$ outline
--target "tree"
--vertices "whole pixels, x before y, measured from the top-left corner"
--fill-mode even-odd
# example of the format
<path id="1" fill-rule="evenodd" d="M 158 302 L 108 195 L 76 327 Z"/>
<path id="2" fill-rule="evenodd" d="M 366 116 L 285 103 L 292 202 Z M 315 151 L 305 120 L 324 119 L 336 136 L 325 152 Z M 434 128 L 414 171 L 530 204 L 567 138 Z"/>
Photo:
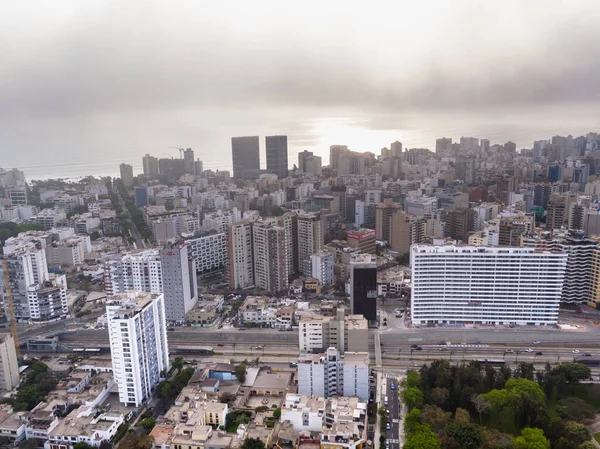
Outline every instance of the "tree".
<path id="1" fill-rule="evenodd" d="M 242 383 L 244 383 L 246 379 L 246 367 L 244 364 L 240 364 L 235 366 L 235 373 L 238 380 Z"/>
<path id="2" fill-rule="evenodd" d="M 266 447 L 263 441 L 257 438 L 247 438 L 242 445 L 241 449 L 266 449 Z"/>
<path id="3" fill-rule="evenodd" d="M 449 397 L 449 390 L 445 388 L 435 388 L 431 391 L 430 398 L 431 402 L 438 406 L 443 408 L 447 404 Z"/>
<path id="4" fill-rule="evenodd" d="M 470 422 L 470 415 L 468 411 L 464 409 L 460 408 L 457 408 L 455 414 L 454 418 L 454 422 L 458 424 L 464 424 Z"/>
<path id="5" fill-rule="evenodd" d="M 558 401 L 557 410 L 560 417 L 564 419 L 571 420 L 579 422 L 584 420 L 593 418 L 595 415 L 594 411 L 584 400 L 574 397 L 569 397 Z"/>
<path id="6" fill-rule="evenodd" d="M 446 438 L 451 440 L 444 446 L 449 447 L 454 447 L 458 449 L 478 449 L 481 445 L 483 440 L 483 436 L 481 427 L 473 423 L 468 423 L 462 424 L 451 423 L 446 428 L 444 432 Z"/>
<path id="7" fill-rule="evenodd" d="M 408 388 L 420 388 L 421 384 L 421 379 L 419 373 L 415 371 L 409 370 L 411 371 L 407 371 L 405 381 L 405 387 Z"/>
<path id="8" fill-rule="evenodd" d="M 413 387 L 411 388 L 407 388 L 403 390 L 401 394 L 403 402 L 406 404 L 409 410 L 416 408 L 420 409 L 423 405 L 424 401 L 424 396 L 422 391 L 417 388 Z"/>
<path id="9" fill-rule="evenodd" d="M 183 358 L 181 357 L 176 357 L 173 362 L 172 361 L 171 368 L 174 370 L 181 371 L 183 368 Z"/>
<path id="10" fill-rule="evenodd" d="M 440 443 L 433 431 L 427 426 L 424 426 L 416 432 L 411 433 L 407 438 L 405 444 L 403 445 L 403 449 L 440 449 L 441 447 Z"/>
<path id="11" fill-rule="evenodd" d="M 521 378 L 524 378 L 532 381 L 534 380 L 534 376 L 535 370 L 534 365 L 530 363 L 521 363 L 518 368 L 517 372 L 517 376 Z"/>
<path id="12" fill-rule="evenodd" d="M 445 428 L 450 421 L 451 417 L 451 412 L 444 412 L 441 408 L 434 406 L 429 405 L 425 405 L 421 412 L 422 421 L 430 425 L 431 429 L 436 433 L 438 433 L 444 428 Z"/>
<path id="13" fill-rule="evenodd" d="M 550 443 L 546 437 L 541 429 L 535 428 L 524 428 L 521 433 L 521 436 L 513 438 L 511 442 L 513 446 L 513 449 L 550 449 Z"/>
<path id="14" fill-rule="evenodd" d="M 591 376 L 591 369 L 587 366 L 580 363 L 570 362 L 566 363 L 563 363 L 554 368 L 551 372 L 551 374 L 556 374 L 563 375 L 567 383 L 571 384 L 575 384 L 583 380 L 588 380 Z"/>
<path id="15" fill-rule="evenodd" d="M 279 407 L 273 411 L 273 417 L 276 419 L 280 419 L 281 415 L 281 408 Z"/>
<path id="16" fill-rule="evenodd" d="M 589 431 L 587 427 L 583 424 L 573 421 L 566 421 L 564 424 L 564 429 L 568 440 L 578 445 L 590 440 L 591 436 Z"/>
<path id="17" fill-rule="evenodd" d="M 236 395 L 231 393 L 225 392 L 226 393 L 222 393 L 219 397 L 219 402 L 228 404 L 228 405 L 235 401 L 237 397 Z"/>
<path id="18" fill-rule="evenodd" d="M 412 409 L 406 416 L 404 422 L 404 429 L 406 434 L 408 435 L 416 431 L 422 423 L 421 410 L 417 409 Z M 385 417 L 386 413 L 384 407 L 383 412 L 383 422 L 385 422 Z"/>
<path id="19" fill-rule="evenodd" d="M 151 417 L 141 419 L 140 423 L 143 428 L 149 432 L 150 431 L 155 427 L 156 423 L 156 419 Z"/>
<path id="20" fill-rule="evenodd" d="M 131 433 L 123 438 L 120 443 L 119 447 L 130 449 L 151 449 L 153 445 L 153 439 L 146 435 L 138 435 Z"/>
<path id="21" fill-rule="evenodd" d="M 482 395 L 473 394 L 471 397 L 471 403 L 472 401 L 474 407 L 478 413 L 480 418 L 480 425 L 482 425 L 482 413 L 489 409 L 491 405 L 489 401 Z"/>

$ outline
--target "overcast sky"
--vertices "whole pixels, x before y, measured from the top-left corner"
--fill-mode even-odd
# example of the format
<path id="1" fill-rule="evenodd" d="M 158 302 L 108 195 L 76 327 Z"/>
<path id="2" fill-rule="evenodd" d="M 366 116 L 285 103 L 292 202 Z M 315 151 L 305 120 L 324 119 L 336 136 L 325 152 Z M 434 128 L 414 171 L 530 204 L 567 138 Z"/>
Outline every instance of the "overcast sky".
<path id="1" fill-rule="evenodd" d="M 230 164 L 230 137 L 234 135 L 288 133 L 292 150 L 308 148 L 323 152 L 330 144 L 359 142 L 360 150 L 376 151 L 394 134 L 408 146 L 433 146 L 433 117 L 440 134 L 456 129 L 455 139 L 483 128 L 478 125 L 459 127 L 452 117 L 470 117 L 461 123 L 485 122 L 490 130 L 495 121 L 508 131 L 514 123 L 516 140 L 527 124 L 509 117 L 525 111 L 538 127 L 547 113 L 546 125 L 573 123 L 573 127 L 600 123 L 597 104 L 600 99 L 600 1 L 413 1 L 407 2 L 267 1 L 97 1 L 75 0 L 3 2 L 0 15 L 0 166 L 26 166 L 32 173 L 67 174 L 66 167 L 117 167 L 121 159 L 139 166 L 146 151 L 161 156 L 177 153 L 167 146 L 193 147 L 210 168 Z"/>

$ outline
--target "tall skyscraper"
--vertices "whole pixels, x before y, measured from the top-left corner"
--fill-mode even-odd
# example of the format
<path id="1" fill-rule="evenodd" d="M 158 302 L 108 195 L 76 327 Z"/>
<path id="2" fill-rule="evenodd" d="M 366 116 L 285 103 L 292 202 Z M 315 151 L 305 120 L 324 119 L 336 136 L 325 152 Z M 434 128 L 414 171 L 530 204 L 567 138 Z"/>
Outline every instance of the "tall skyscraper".
<path id="1" fill-rule="evenodd" d="M 252 240 L 252 223 L 248 219 L 240 222 L 233 224 L 228 227 L 229 262 L 228 266 L 229 282 L 229 288 L 234 289 L 250 287 L 254 285 L 254 270 Z"/>
<path id="2" fill-rule="evenodd" d="M 388 198 L 382 203 L 377 203 L 375 211 L 376 237 L 377 239 L 389 242 L 390 236 L 389 232 L 391 219 L 393 215 L 401 210 L 401 204 L 393 202 Z"/>
<path id="3" fill-rule="evenodd" d="M 287 178 L 288 172 L 288 153 L 287 136 L 281 135 L 275 136 L 268 136 L 265 138 L 266 148 L 266 153 L 267 171 L 278 176 L 279 179 Z"/>
<path id="4" fill-rule="evenodd" d="M 452 154 L 452 138 L 447 138 L 444 137 L 436 139 L 436 153 L 437 155 L 446 156 L 451 156 Z"/>
<path id="5" fill-rule="evenodd" d="M 330 157 L 329 164 L 332 169 L 338 169 L 340 155 L 344 153 L 349 151 L 347 146 L 345 145 L 334 145 L 330 146 Z"/>
<path id="6" fill-rule="evenodd" d="M 260 166 L 259 136 L 249 136 L 247 137 L 232 137 L 232 151 L 233 175 L 235 179 L 246 180 L 256 180 L 259 176 Z"/>
<path id="7" fill-rule="evenodd" d="M 403 147 L 402 143 L 398 141 L 396 141 L 391 143 L 390 148 L 390 153 L 392 157 L 402 157 Z"/>
<path id="8" fill-rule="evenodd" d="M 278 292 L 287 289 L 288 285 L 288 268 L 286 236 L 285 228 L 276 224 L 276 220 L 263 220 L 252 223 L 253 254 L 254 268 L 254 279 L 256 287 L 272 292 Z"/>
<path id="9" fill-rule="evenodd" d="M 158 159 L 148 154 L 143 157 L 143 172 L 146 177 L 150 179 L 155 178 L 159 173 L 159 168 Z"/>
<path id="10" fill-rule="evenodd" d="M 314 254 L 322 250 L 324 243 L 324 238 L 322 222 L 319 214 L 305 213 L 298 214 L 298 268 L 302 271 L 304 267 L 303 266 L 310 258 Z M 310 273 L 304 274 L 310 276 Z"/>
<path id="11" fill-rule="evenodd" d="M 164 298 L 166 311 L 166 320 L 171 321 L 184 322 L 186 313 L 197 304 L 198 296 L 198 292 L 196 271 L 194 259 L 188 253 L 188 249 L 184 241 L 175 241 L 177 242 L 167 244 L 160 252 Z"/>
<path id="12" fill-rule="evenodd" d="M 351 256 L 350 265 L 350 299 L 351 313 L 354 315 L 361 315 L 369 321 L 375 321 L 377 318 L 377 271 L 376 262 L 370 254 L 359 254 Z"/>
<path id="13" fill-rule="evenodd" d="M 490 140 L 488 139 L 481 139 L 480 142 L 480 153 L 484 155 L 486 155 L 489 153 L 490 147 Z"/>
<path id="14" fill-rule="evenodd" d="M 296 213 L 292 212 L 288 212 L 279 218 L 279 224 L 284 227 L 286 236 L 287 256 L 287 263 L 288 279 L 294 276 L 299 270 L 297 253 L 298 251 L 298 217 Z"/>
<path id="15" fill-rule="evenodd" d="M 134 179 L 132 166 L 128 164 L 124 163 L 120 164 L 120 178 L 126 188 L 132 188 Z"/>
<path id="16" fill-rule="evenodd" d="M 184 152 L 184 165 L 186 174 L 190 174 L 194 175 L 195 173 L 195 169 L 194 152 L 191 148 L 187 148 Z"/>
<path id="17" fill-rule="evenodd" d="M 469 185 L 474 184 L 475 180 L 475 160 L 470 157 L 459 157 L 456 162 L 456 178 L 463 181 L 465 184 Z"/>
<path id="18" fill-rule="evenodd" d="M 163 295 L 156 295 L 148 293 L 131 292 L 127 294 L 107 298 L 107 316 L 113 373 L 118 387 L 120 402 L 128 406 L 139 407 L 145 399 L 151 397 L 152 391 L 161 380 L 161 372 L 169 370 L 169 356 L 167 340 L 165 309 L 165 303 Z"/>

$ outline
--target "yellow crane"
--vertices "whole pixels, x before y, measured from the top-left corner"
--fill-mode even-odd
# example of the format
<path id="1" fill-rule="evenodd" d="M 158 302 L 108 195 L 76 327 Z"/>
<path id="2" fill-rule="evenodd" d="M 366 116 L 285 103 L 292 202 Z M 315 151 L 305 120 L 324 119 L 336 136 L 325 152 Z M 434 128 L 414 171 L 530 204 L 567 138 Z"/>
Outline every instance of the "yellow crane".
<path id="1" fill-rule="evenodd" d="M 10 324 L 11 333 L 14 340 L 17 358 L 19 360 L 21 359 L 19 338 L 18 337 L 18 331 L 16 323 L 14 306 L 12 294 L 12 290 L 11 286 L 7 259 L 4 257 L 2 260 L 3 273 L 4 277 L 4 289 L 7 313 Z"/>

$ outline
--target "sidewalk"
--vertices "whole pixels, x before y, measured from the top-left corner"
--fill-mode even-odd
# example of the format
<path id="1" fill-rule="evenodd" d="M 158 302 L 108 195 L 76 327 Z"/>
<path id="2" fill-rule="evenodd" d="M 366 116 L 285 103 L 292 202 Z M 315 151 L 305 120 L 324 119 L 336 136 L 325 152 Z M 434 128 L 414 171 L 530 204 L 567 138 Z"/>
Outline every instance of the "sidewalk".
<path id="1" fill-rule="evenodd" d="M 384 393 L 386 390 L 386 378 L 383 373 L 379 370 L 376 371 L 377 377 L 377 384 L 376 390 L 375 401 L 377 405 L 377 412 L 383 404 Z M 380 430 L 380 417 L 378 412 L 377 414 L 377 419 L 375 425 L 373 448 L 378 449 L 380 448 L 380 444 L 379 440 L 381 435 Z M 382 449 L 386 448 L 384 445 Z"/>

